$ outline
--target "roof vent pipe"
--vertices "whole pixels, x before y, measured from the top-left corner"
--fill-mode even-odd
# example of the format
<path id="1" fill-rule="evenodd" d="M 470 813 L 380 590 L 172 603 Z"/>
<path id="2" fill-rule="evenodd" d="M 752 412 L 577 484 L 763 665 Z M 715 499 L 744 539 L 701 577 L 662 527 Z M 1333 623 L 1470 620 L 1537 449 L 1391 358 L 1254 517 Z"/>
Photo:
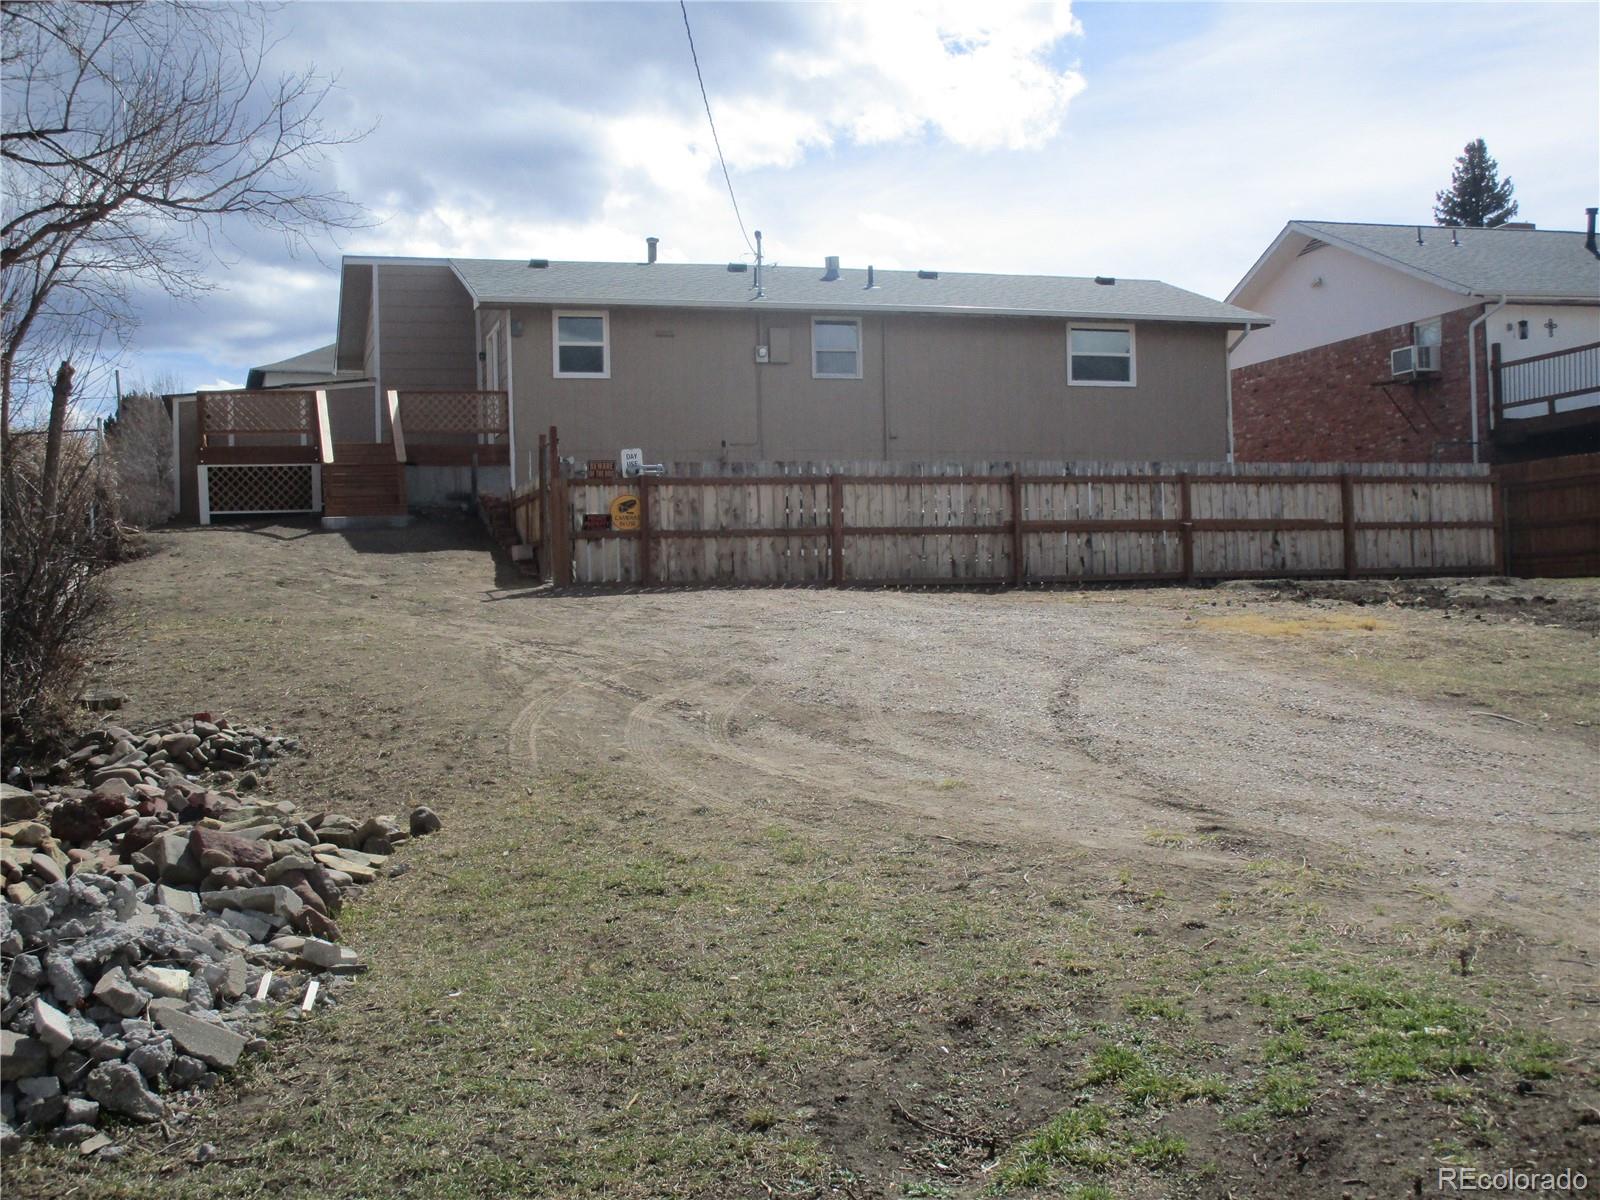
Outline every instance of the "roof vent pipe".
<path id="1" fill-rule="evenodd" d="M 840 276 L 840 256 L 826 256 L 825 261 L 825 274 L 821 277 L 821 281 L 828 282 L 837 281 Z"/>
<path id="2" fill-rule="evenodd" d="M 657 251 L 660 238 L 653 236 L 649 236 L 646 238 L 647 248 L 647 264 L 655 264 L 657 260 Z"/>
<path id="3" fill-rule="evenodd" d="M 1597 249 L 1596 230 L 1596 219 L 1600 209 L 1590 207 L 1585 210 L 1587 217 L 1587 228 L 1586 247 L 1592 255 L 1600 258 L 1600 249 Z"/>
<path id="4" fill-rule="evenodd" d="M 875 277 L 875 268 L 870 264 L 867 269 L 867 281 L 864 290 L 872 290 L 876 288 Z"/>

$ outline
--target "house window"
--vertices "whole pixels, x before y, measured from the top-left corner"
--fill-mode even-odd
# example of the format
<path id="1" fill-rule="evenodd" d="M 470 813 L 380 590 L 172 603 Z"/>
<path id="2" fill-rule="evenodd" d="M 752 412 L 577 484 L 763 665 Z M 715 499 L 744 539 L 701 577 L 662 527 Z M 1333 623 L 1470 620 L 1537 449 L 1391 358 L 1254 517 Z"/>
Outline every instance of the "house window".
<path id="1" fill-rule="evenodd" d="M 1517 334 L 1518 340 L 1527 340 L 1529 336 L 1529 321 L 1520 319 L 1517 323 Z"/>
<path id="2" fill-rule="evenodd" d="M 1095 386 L 1134 386 L 1136 381 L 1134 338 L 1133 326 L 1069 326 L 1069 384 Z"/>
<path id="3" fill-rule="evenodd" d="M 609 322 L 607 313 L 600 311 L 555 311 L 553 315 L 553 374 L 555 378 L 579 378 L 602 379 L 609 378 Z"/>
<path id="4" fill-rule="evenodd" d="M 1439 347 L 1442 342 L 1442 322 L 1438 318 L 1429 321 L 1416 323 L 1414 327 L 1413 341 L 1416 346 Z"/>
<path id="5" fill-rule="evenodd" d="M 813 379 L 862 379 L 861 329 L 859 320 L 847 318 L 814 318 L 812 323 Z"/>

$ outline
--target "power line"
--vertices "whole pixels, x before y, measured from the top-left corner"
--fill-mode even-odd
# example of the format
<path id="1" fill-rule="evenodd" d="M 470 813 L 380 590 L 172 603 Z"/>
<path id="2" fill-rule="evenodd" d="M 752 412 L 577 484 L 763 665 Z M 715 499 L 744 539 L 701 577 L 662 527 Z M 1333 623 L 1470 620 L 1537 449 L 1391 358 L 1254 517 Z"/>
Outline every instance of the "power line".
<path id="1" fill-rule="evenodd" d="M 751 253 L 755 255 L 755 249 L 745 228 L 713 118 L 690 26 L 685 0 L 680 0 L 680 8 L 706 114 L 736 219 L 745 242 Z"/>

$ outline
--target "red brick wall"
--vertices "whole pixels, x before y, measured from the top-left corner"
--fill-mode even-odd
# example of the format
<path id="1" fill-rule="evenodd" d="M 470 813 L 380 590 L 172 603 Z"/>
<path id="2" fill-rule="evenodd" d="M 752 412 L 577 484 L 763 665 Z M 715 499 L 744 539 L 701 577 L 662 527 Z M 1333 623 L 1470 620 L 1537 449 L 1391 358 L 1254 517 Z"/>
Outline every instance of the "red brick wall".
<path id="1" fill-rule="evenodd" d="M 1443 316 L 1441 372 L 1412 384 L 1391 381 L 1389 351 L 1411 341 L 1412 325 L 1406 324 L 1235 369 L 1232 373 L 1235 454 L 1238 461 L 1334 461 L 1471 462 L 1467 333 L 1469 323 L 1483 311 L 1479 304 Z M 1480 436 L 1487 447 L 1486 363 L 1479 352 Z"/>

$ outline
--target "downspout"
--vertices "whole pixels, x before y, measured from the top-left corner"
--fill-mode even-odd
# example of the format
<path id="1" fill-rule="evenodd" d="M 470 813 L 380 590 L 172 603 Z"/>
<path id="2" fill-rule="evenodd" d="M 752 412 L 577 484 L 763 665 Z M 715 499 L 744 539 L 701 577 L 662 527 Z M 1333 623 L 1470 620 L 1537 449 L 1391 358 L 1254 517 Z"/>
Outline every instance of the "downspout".
<path id="1" fill-rule="evenodd" d="M 1226 408 L 1227 442 L 1227 462 L 1231 464 L 1235 461 L 1235 442 L 1231 359 L 1233 352 L 1248 338 L 1254 327 L 1246 321 L 1244 330 L 1239 338 L 1226 348 L 1225 360 Z"/>
<path id="2" fill-rule="evenodd" d="M 1508 296 L 1503 294 L 1493 307 L 1487 309 L 1468 325 L 1467 350 L 1469 358 L 1470 433 L 1472 452 L 1472 462 L 1477 465 L 1480 461 L 1479 436 L 1479 417 L 1477 375 L 1476 337 L 1477 331 L 1490 317 L 1504 308 L 1508 301 Z"/>

